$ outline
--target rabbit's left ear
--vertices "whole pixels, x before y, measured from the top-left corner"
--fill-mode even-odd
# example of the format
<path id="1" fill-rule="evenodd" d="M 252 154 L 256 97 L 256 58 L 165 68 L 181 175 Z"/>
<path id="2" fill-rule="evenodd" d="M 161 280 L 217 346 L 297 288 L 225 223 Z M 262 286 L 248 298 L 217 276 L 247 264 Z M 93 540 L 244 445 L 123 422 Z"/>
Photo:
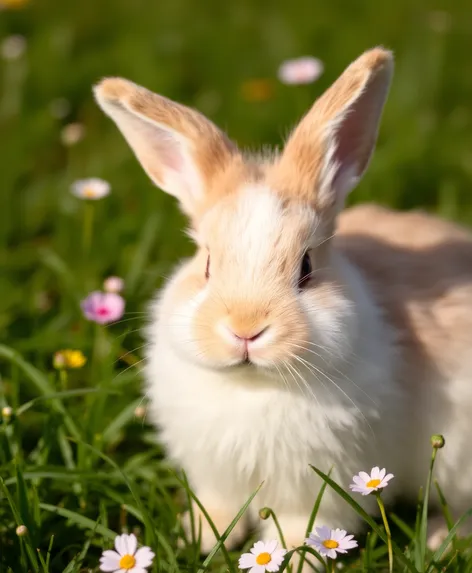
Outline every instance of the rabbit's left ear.
<path id="1" fill-rule="evenodd" d="M 218 172 L 226 167 L 237 152 L 236 147 L 212 122 L 196 111 L 168 99 L 122 78 L 106 78 L 94 88 L 96 99 L 101 107 L 114 121 L 122 133 L 150 178 L 163 190 L 178 198 L 183 209 L 193 220 L 197 219 L 209 203 L 209 196 L 212 180 Z"/>
<path id="2" fill-rule="evenodd" d="M 393 73 L 393 55 L 380 47 L 364 53 L 352 63 L 332 86 L 319 98 L 291 135 L 273 173 L 285 190 L 320 209 L 342 206 L 346 196 L 358 182 L 367 166 L 375 145 L 381 115 Z"/>

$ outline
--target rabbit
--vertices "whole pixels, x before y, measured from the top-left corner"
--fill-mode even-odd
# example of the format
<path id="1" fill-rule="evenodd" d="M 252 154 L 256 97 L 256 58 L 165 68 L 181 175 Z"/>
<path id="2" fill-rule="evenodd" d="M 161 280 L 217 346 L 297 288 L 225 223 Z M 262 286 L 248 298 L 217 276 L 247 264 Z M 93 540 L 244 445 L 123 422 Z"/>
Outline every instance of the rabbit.
<path id="1" fill-rule="evenodd" d="M 400 497 L 415 499 L 427 475 L 431 433 L 443 433 L 447 444 L 438 457 L 436 475 L 455 513 L 472 506 L 471 472 L 472 404 L 472 236 L 462 228 L 422 213 L 400 213 L 369 204 L 343 210 L 345 200 L 365 172 L 375 145 L 380 119 L 393 74 L 393 54 L 378 46 L 357 58 L 311 108 L 289 136 L 282 151 L 255 155 L 241 152 L 228 137 L 200 113 L 121 78 L 104 78 L 94 89 L 98 104 L 115 122 L 150 178 L 160 189 L 176 197 L 190 222 L 190 235 L 197 247 L 194 257 L 180 264 L 150 308 L 145 376 L 151 414 L 172 462 L 185 470 L 193 490 L 222 533 L 254 490 L 264 482 L 254 501 L 225 542 L 230 549 L 242 543 L 250 527 L 258 524 L 263 540 L 279 538 L 273 520 L 260 521 L 257 509 L 268 505 L 277 514 L 288 548 L 302 545 L 312 508 L 322 482 L 309 465 L 320 468 L 347 490 L 354 474 L 378 465 L 395 475 L 381 494 L 387 504 Z M 325 491 L 315 524 L 357 532 L 362 527 L 358 515 L 329 486 Z M 202 552 L 208 552 L 216 541 L 211 529 L 202 517 Z M 375 497 L 357 495 L 357 500 L 370 512 L 375 514 Z M 184 528 L 189 528 L 189 514 L 183 517 Z M 431 537 L 441 535 L 438 524 Z"/>

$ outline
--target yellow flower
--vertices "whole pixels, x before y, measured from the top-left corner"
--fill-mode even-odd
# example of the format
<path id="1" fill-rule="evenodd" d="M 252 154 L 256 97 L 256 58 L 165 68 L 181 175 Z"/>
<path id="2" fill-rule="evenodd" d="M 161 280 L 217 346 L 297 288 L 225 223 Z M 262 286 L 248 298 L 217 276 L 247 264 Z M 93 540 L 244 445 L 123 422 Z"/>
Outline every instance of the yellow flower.
<path id="1" fill-rule="evenodd" d="M 53 364 L 54 368 L 59 369 L 76 369 L 80 368 L 84 366 L 87 360 L 83 353 L 79 350 L 72 350 L 68 349 L 66 350 L 62 350 L 55 353 L 53 359 Z"/>
<path id="2" fill-rule="evenodd" d="M 273 96 L 274 92 L 274 83 L 269 79 L 261 78 L 259 79 L 253 79 L 247 80 L 242 84 L 240 89 L 242 98 L 250 102 L 262 102 L 270 100 Z"/>
<path id="3" fill-rule="evenodd" d="M 5 8 L 6 9 L 12 9 L 21 8 L 30 2 L 28 1 L 30 0 L 0 0 L 0 10 Z"/>

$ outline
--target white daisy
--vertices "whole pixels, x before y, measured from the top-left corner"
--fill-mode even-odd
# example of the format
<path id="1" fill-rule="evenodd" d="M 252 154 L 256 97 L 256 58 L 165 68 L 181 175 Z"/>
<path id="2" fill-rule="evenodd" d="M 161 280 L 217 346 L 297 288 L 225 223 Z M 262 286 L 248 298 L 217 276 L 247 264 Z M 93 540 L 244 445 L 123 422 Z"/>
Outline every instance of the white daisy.
<path id="1" fill-rule="evenodd" d="M 309 536 L 305 541 L 306 544 L 315 548 L 321 555 L 326 556 L 332 559 L 336 558 L 338 553 L 347 553 L 347 551 L 358 546 L 356 539 L 355 541 L 353 535 L 347 535 L 347 531 L 340 529 L 336 529 L 332 530 L 325 526 L 315 528 L 314 532 L 311 532 Z"/>
<path id="2" fill-rule="evenodd" d="M 112 550 L 107 550 L 103 552 L 100 561 L 100 570 L 106 572 L 129 573 L 146 573 L 146 568 L 152 564 L 154 554 L 149 547 L 145 546 L 137 549 L 137 539 L 135 535 L 131 535 L 124 534 L 115 538 L 115 545 L 116 551 Z"/>
<path id="3" fill-rule="evenodd" d="M 60 137 L 63 144 L 67 146 L 72 146 L 80 142 L 83 138 L 85 134 L 85 129 L 83 125 L 77 122 L 76 122 L 65 125 L 61 132 Z"/>
<path id="4" fill-rule="evenodd" d="M 254 544 L 249 553 L 242 554 L 239 560 L 239 569 L 250 569 L 249 573 L 264 573 L 265 571 L 272 572 L 278 571 L 286 553 L 285 549 L 278 549 L 278 542 L 275 540 L 265 542 L 259 541 Z"/>
<path id="5" fill-rule="evenodd" d="M 371 471 L 370 475 L 363 471 L 353 477 L 354 483 L 349 486 L 352 491 L 360 493 L 365 496 L 374 491 L 385 488 L 388 484 L 388 482 L 395 476 L 392 474 L 386 474 L 386 469 L 379 470 L 379 467 L 373 467 Z"/>
<path id="6" fill-rule="evenodd" d="M 27 48 L 27 44 L 26 40 L 23 36 L 14 34 L 16 35 L 7 36 L 1 43 L 0 46 L 0 53 L 3 59 L 11 61 L 20 59 L 25 53 Z"/>
<path id="7" fill-rule="evenodd" d="M 71 187 L 71 192 L 77 197 L 82 199 L 97 200 L 107 196 L 110 192 L 110 184 L 102 179 L 94 178 L 79 180 L 73 183 Z"/>

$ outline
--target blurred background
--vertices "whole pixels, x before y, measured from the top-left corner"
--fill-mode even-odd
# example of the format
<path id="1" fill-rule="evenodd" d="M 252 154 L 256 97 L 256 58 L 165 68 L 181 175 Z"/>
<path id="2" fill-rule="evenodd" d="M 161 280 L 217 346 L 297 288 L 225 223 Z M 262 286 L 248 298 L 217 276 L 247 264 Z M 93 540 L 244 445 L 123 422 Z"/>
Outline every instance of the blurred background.
<path id="1" fill-rule="evenodd" d="M 56 0 L 0 0 L 0 175 L 0 333 L 22 351 L 49 352 L 75 332 L 60 330 L 72 321 L 78 309 L 67 301 L 85 287 L 72 272 L 82 264 L 80 252 L 83 203 L 68 191 L 74 180 L 97 176 L 110 182 L 112 194 L 96 204 L 92 252 L 81 275 L 99 281 L 110 272 L 126 278 L 128 311 L 147 300 L 173 263 L 192 248 L 181 231 L 184 222 L 173 199 L 152 186 L 111 121 L 105 118 L 92 99 L 91 86 L 104 75 L 120 75 L 201 110 L 227 131 L 239 144 L 255 148 L 263 144 L 278 144 L 315 98 L 365 49 L 380 44 L 395 50 L 396 74 L 381 128 L 377 152 L 366 176 L 350 201 L 373 200 L 402 209 L 420 207 L 466 223 L 472 223 L 472 54 L 472 3 L 468 0 L 433 1 L 399 0 L 395 2 L 287 0 L 240 0 L 236 2 L 175 0 L 84 0 L 75 3 Z M 302 85 L 284 85 L 277 72 L 285 60 L 311 55 L 321 61 L 324 71 L 314 82 Z"/>
<path id="2" fill-rule="evenodd" d="M 192 245 L 182 231 L 186 223 L 173 199 L 152 186 L 113 123 L 99 110 L 92 97 L 92 85 L 105 75 L 120 75 L 200 110 L 223 128 L 242 146 L 278 145 L 310 105 L 353 59 L 370 47 L 381 44 L 396 52 L 396 74 L 382 122 L 377 151 L 365 177 L 349 201 L 374 201 L 401 209 L 421 208 L 472 226 L 472 2 L 468 0 L 374 2 L 370 0 L 199 0 L 0 0 L 0 403 L 5 424 L 0 430 L 0 475 L 14 485 L 19 467 L 33 489 L 19 498 L 26 516 L 30 505 L 41 516 L 42 524 L 31 537 L 36 547 L 48 548 L 52 532 L 56 535 L 54 569 L 61 572 L 83 543 L 83 514 L 89 517 L 88 527 L 95 532 L 97 516 L 117 532 L 126 525 L 125 512 L 134 502 L 118 473 L 90 451 L 90 444 L 113 458 L 137 482 L 156 527 L 174 544 L 177 536 L 176 515 L 180 510 L 167 495 L 169 475 L 153 433 L 143 428 L 145 417 L 140 376 L 143 342 L 140 334 L 148 301 L 180 258 L 192 252 Z M 84 318 L 80 301 L 112 274 L 124 279 L 125 313 L 121 320 L 101 328 Z M 4 499 L 0 505 L 0 567 L 10 560 L 11 571 L 19 572 L 19 547 L 12 534 L 17 523 Z M 95 176 L 109 183 L 111 192 L 98 201 L 86 201 L 70 192 L 75 182 Z M 54 352 L 66 348 L 83 351 L 68 375 L 53 362 Z M 69 446 L 66 438 L 76 426 L 81 441 L 78 448 Z M 95 563 L 106 541 L 95 539 L 90 563 Z M 152 542 L 152 528 L 147 527 L 145 541 Z M 60 389 L 62 402 L 49 397 Z"/>

